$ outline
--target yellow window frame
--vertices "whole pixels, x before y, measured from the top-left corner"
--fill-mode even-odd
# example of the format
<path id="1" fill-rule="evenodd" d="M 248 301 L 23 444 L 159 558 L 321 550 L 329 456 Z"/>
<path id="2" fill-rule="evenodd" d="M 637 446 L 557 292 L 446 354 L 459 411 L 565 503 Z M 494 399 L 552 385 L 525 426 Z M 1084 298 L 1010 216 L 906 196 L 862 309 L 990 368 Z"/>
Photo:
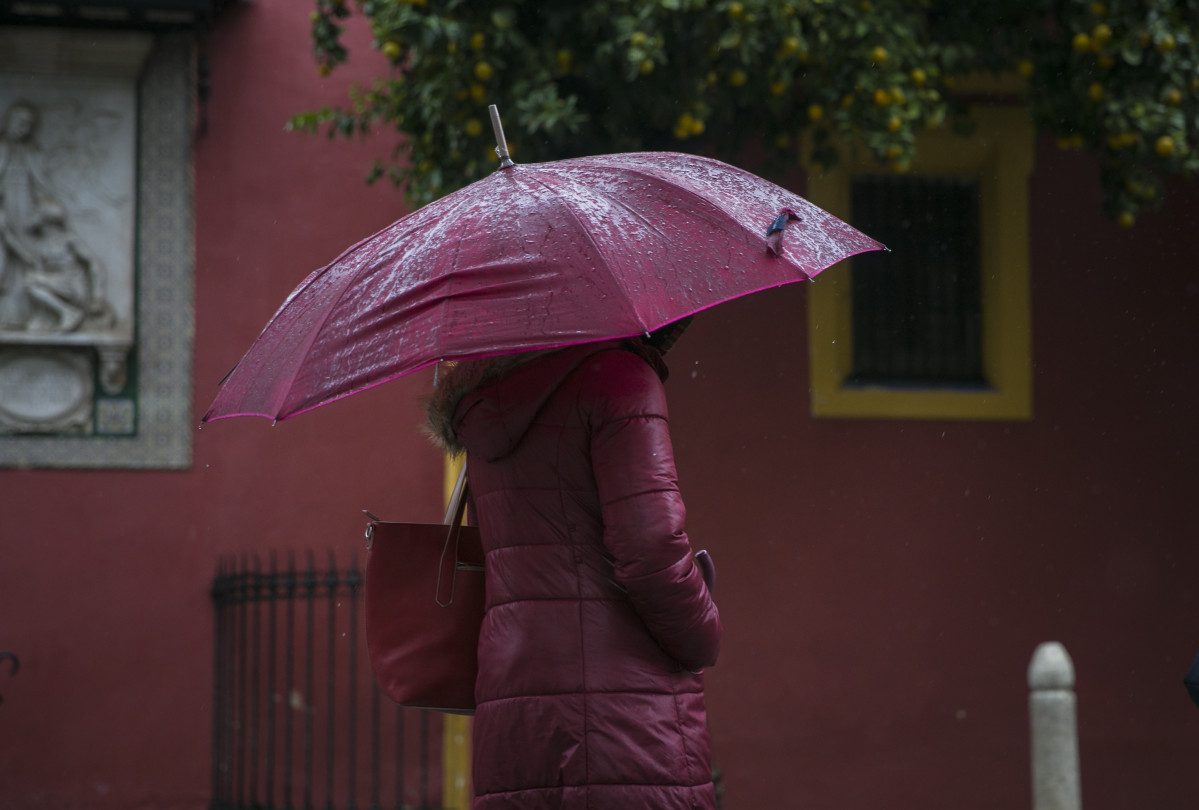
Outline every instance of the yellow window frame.
<path id="1" fill-rule="evenodd" d="M 846 385 L 852 361 L 851 259 L 823 272 L 808 289 L 811 411 L 814 417 L 939 418 L 974 420 L 1026 420 L 1032 417 L 1031 354 L 1031 327 L 1029 277 L 1028 178 L 1033 166 L 1034 130 L 1022 106 L 976 106 L 970 111 L 977 128 L 968 139 L 941 129 L 918 135 L 912 174 L 970 176 L 980 182 L 983 371 L 988 384 L 982 389 L 922 388 Z M 852 155 L 842 148 L 842 160 L 835 168 L 823 169 L 808 162 L 807 196 L 813 203 L 848 221 L 850 216 L 850 181 L 854 174 L 883 171 L 867 154 Z"/>

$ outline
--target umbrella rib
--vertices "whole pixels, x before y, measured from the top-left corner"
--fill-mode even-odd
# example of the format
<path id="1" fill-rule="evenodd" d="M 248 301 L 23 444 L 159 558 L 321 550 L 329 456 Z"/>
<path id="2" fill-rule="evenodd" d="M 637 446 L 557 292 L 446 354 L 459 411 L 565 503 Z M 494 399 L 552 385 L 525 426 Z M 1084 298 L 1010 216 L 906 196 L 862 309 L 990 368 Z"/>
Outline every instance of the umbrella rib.
<path id="1" fill-rule="evenodd" d="M 765 233 L 768 222 L 764 222 L 760 235 L 741 226 L 737 218 L 718 203 L 716 199 L 704 195 L 685 186 L 679 184 L 668 176 L 663 176 L 652 171 L 635 164 L 623 164 L 622 169 L 636 176 L 667 185 L 672 190 L 685 195 L 694 201 L 698 201 L 701 205 L 697 207 L 693 205 L 687 209 L 693 211 L 705 206 L 717 212 L 726 219 L 732 222 L 747 233 L 752 233 L 755 240 L 765 250 L 767 243 Z M 768 213 L 768 219 L 773 218 L 778 212 Z M 729 166 L 734 170 L 743 171 L 735 167 Z"/>
<path id="2" fill-rule="evenodd" d="M 427 231 L 438 223 L 453 222 L 460 209 L 469 206 L 469 202 L 463 199 L 444 198 L 420 210 L 425 215 L 416 219 L 405 232 L 406 237 L 418 231 Z M 347 284 L 339 293 L 323 318 L 319 327 L 313 330 L 304 353 L 315 343 L 318 333 L 322 331 L 340 300 L 348 294 L 358 280 L 356 277 L 355 283 Z M 408 372 L 387 372 L 383 377 L 348 391 L 341 396 L 347 396 L 383 383 Z M 368 237 L 355 247 L 375 248 L 375 237 Z M 460 234 L 455 245 L 455 266 L 464 237 Z M 396 240 L 392 238 L 384 240 L 387 246 L 394 246 Z M 445 211 L 436 203 L 446 203 Z M 426 364 L 434 363 L 437 359 L 431 359 Z M 372 250 L 372 255 L 377 254 L 378 250 Z M 404 221 L 406 217 L 393 224 Z"/>
<path id="3" fill-rule="evenodd" d="M 618 207 L 627 212 L 633 217 L 643 223 L 647 229 L 652 231 L 658 235 L 665 238 L 666 235 L 663 229 L 656 223 L 648 217 L 619 198 L 612 196 L 605 196 L 614 206 Z"/>
<path id="4" fill-rule="evenodd" d="M 560 194 L 552 185 L 532 175 L 530 179 L 537 183 L 550 192 L 562 203 L 564 208 L 578 226 L 577 230 L 595 250 L 597 255 L 607 262 L 608 258 L 607 253 L 584 225 L 584 221 L 574 209 L 565 195 Z M 634 314 L 641 329 L 646 331 L 646 325 L 643 323 L 635 303 L 629 294 L 620 284 L 612 285 Z M 592 189 L 584 184 L 575 183 L 572 178 L 572 184 L 583 188 L 591 193 Z"/>
<path id="5" fill-rule="evenodd" d="M 621 160 L 621 168 L 633 175 L 651 178 L 669 184 L 674 189 L 706 204 L 726 218 L 739 224 L 740 220 L 723 206 L 718 199 L 706 196 L 702 193 L 680 185 L 675 185 L 669 173 L 657 174 L 657 163 Z M 745 170 L 714 159 L 680 153 L 630 153 L 625 158 L 660 158 L 667 154 L 672 154 L 688 158 L 702 165 L 718 169 L 720 174 L 734 174 L 747 179 L 752 184 L 763 180 Z M 864 247 L 849 254 L 850 256 L 867 250 L 886 249 L 883 245 L 859 232 L 847 223 L 832 215 L 790 190 L 766 181 L 784 194 L 795 199 L 790 205 L 798 204 L 823 217 L 861 235 L 868 241 L 878 246 L 874 248 Z M 753 230 L 741 226 L 744 232 L 751 235 L 754 242 L 766 250 L 770 244 L 767 234 L 767 227 L 780 211 L 767 208 L 760 228 Z M 792 262 L 792 266 L 808 280 L 835 262 L 830 262 L 811 273 Z M 741 199 L 750 200 L 741 193 Z M 766 205 L 765 200 L 758 204 Z"/>
<path id="6" fill-rule="evenodd" d="M 355 274 L 351 274 L 350 280 L 344 283 L 326 307 L 317 324 L 310 329 L 304 342 L 304 350 L 297 355 L 298 359 L 294 366 L 295 371 L 299 369 L 340 303 L 359 280 Z M 378 252 L 377 246 L 380 234 L 375 234 L 364 239 L 349 248 L 330 264 L 313 274 L 311 281 L 315 283 L 315 277 L 323 273 L 349 256 L 359 251 L 369 251 L 372 256 Z M 279 405 L 274 408 L 276 418 L 285 418 L 287 414 L 281 413 L 292 394 L 293 386 L 289 385 Z M 308 284 L 283 305 L 288 306 L 308 289 Z M 415 228 L 408 228 L 408 233 L 427 226 L 422 222 Z M 366 263 L 367 259 L 362 257 L 359 267 Z"/>

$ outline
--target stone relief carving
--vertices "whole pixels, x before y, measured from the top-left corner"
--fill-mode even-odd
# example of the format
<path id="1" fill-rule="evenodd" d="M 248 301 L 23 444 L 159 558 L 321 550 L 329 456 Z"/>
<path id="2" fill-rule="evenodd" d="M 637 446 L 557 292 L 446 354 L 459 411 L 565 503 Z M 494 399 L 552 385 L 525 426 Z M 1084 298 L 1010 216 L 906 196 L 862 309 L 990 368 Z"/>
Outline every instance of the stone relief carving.
<path id="1" fill-rule="evenodd" d="M 182 469 L 190 466 L 194 422 L 191 378 L 194 247 L 192 143 L 195 121 L 195 41 L 194 34 L 0 26 L 0 128 L 9 109 L 20 100 L 33 106 L 37 114 L 29 144 L 73 233 L 95 264 L 93 298 L 103 301 L 115 320 L 109 329 L 101 318 L 87 317 L 72 331 L 56 331 L 50 310 L 40 315 L 49 328 L 0 329 L 0 417 L 0 468 Z"/>
<path id="2" fill-rule="evenodd" d="M 78 351 L 49 351 L 42 349 L 26 349 L 21 351 L 0 350 L 0 420 L 10 433 L 32 433 L 49 432 L 76 434 L 87 432 L 91 420 L 92 380 L 88 359 Z"/>
<path id="3" fill-rule="evenodd" d="M 17 98 L 0 90 L 0 347 L 5 351 L 9 368 L 24 369 L 19 376 L 45 397 L 62 396 L 31 409 L 26 393 L 18 393 L 11 384 L 0 385 L 0 433 L 90 433 L 90 415 L 84 424 L 78 414 L 92 412 L 94 377 L 105 395 L 120 395 L 128 381 L 128 357 L 133 344 L 133 174 L 135 127 L 132 87 L 105 87 L 103 82 L 43 82 L 21 88 L 31 93 Z M 63 374 L 80 376 L 78 384 L 65 385 Z M 60 349 L 58 361 L 52 359 L 54 349 Z M 46 379 L 28 378 L 36 371 Z M 74 395 L 87 392 L 83 403 Z"/>

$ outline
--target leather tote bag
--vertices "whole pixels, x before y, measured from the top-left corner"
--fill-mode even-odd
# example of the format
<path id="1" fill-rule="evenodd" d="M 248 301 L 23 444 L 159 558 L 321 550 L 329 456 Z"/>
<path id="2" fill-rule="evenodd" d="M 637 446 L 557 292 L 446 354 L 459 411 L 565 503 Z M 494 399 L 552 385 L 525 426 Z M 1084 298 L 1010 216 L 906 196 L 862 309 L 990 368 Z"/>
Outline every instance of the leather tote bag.
<path id="1" fill-rule="evenodd" d="M 474 689 L 477 671 L 477 643 L 485 602 L 482 546 L 478 528 L 462 526 L 467 487 L 464 465 L 442 524 L 383 522 L 368 512 L 368 554 L 365 583 L 365 627 L 368 653 L 374 675 L 384 693 L 401 706 L 459 714 L 474 714 Z"/>

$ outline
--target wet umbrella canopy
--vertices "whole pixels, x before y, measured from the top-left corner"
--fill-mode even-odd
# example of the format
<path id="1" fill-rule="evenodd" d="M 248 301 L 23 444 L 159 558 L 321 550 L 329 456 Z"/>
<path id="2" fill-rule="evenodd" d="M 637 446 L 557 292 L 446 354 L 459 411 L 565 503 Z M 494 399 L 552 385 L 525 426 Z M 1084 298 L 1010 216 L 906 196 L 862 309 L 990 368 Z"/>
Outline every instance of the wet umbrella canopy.
<path id="1" fill-rule="evenodd" d="M 786 283 L 805 280 L 846 257 L 883 246 L 795 194 L 754 175 L 715 160 L 677 153 L 628 153 L 528 165 L 505 165 L 484 179 L 417 210 L 351 248 L 327 266 L 313 273 L 290 295 L 223 386 L 204 421 L 241 415 L 284 419 L 440 361 L 529 351 L 642 334 L 727 300 Z"/>

